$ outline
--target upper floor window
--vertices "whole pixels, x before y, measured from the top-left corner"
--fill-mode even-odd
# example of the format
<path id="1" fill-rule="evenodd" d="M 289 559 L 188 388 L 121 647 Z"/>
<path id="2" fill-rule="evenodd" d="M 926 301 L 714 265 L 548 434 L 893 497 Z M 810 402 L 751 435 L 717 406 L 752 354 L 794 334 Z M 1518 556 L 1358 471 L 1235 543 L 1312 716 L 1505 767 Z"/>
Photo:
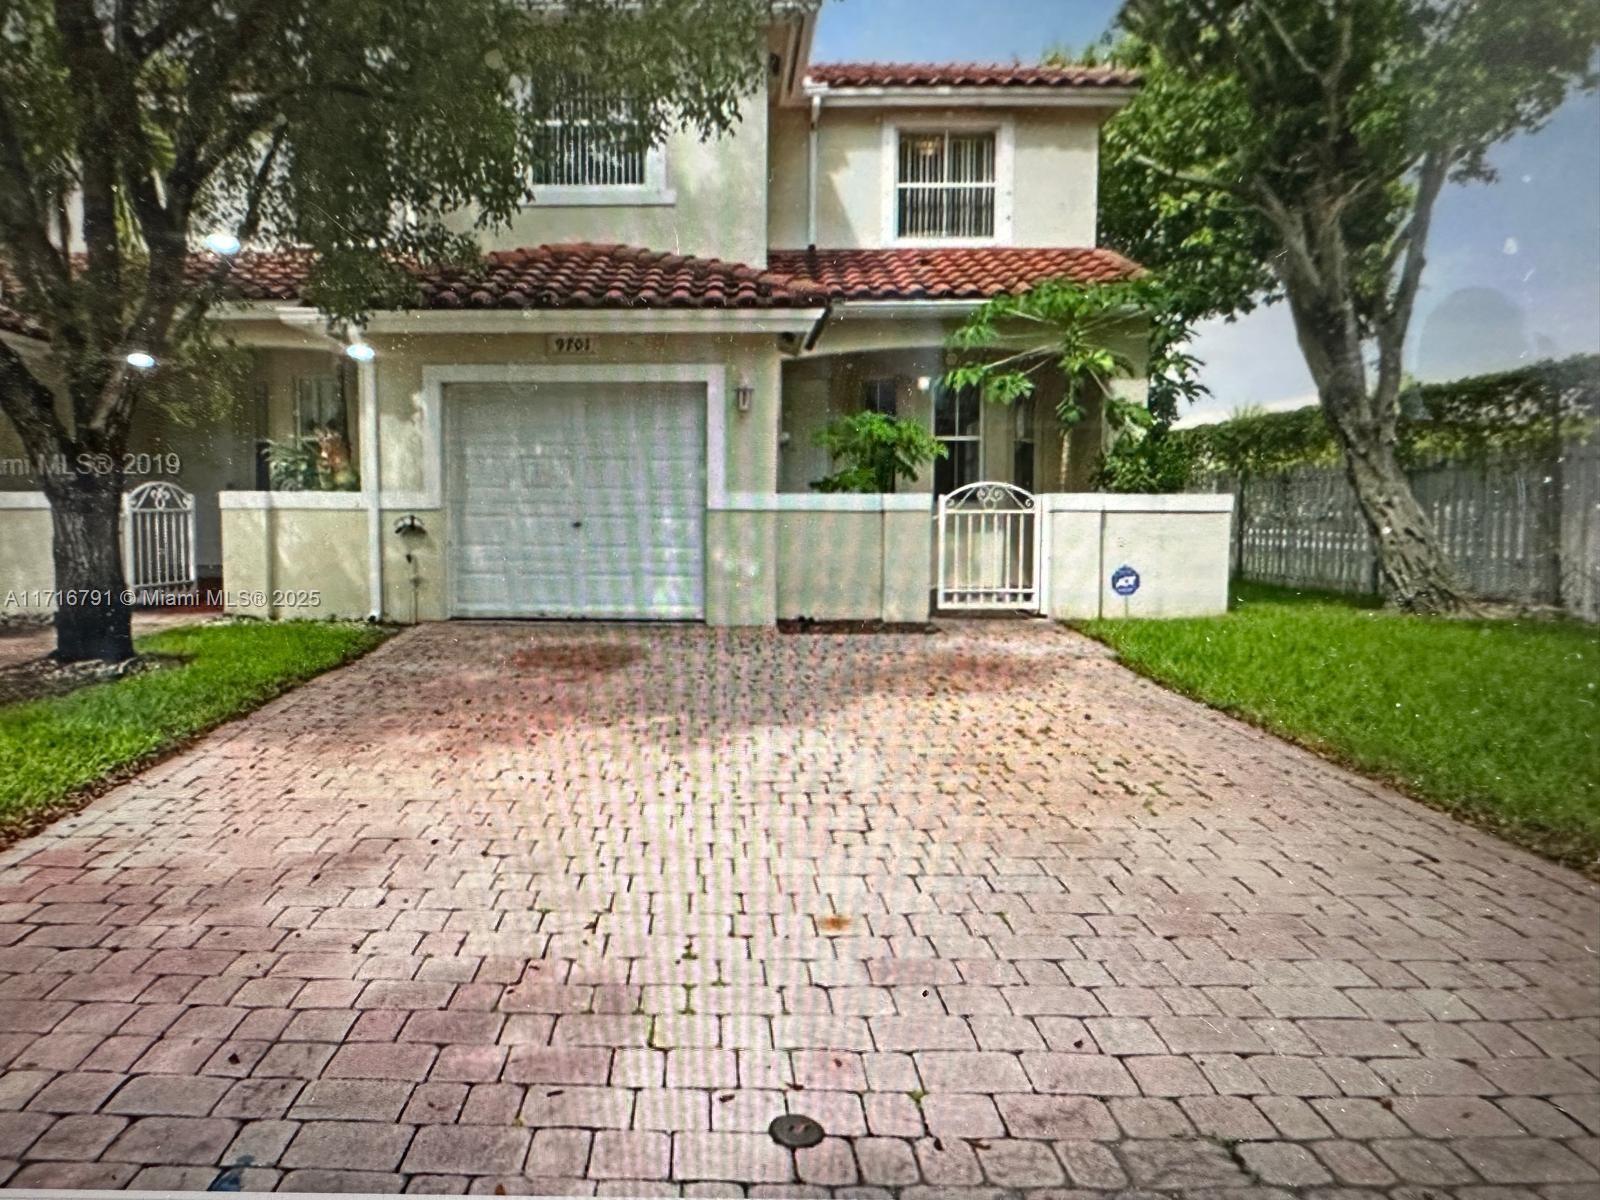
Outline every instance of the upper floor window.
<path id="1" fill-rule="evenodd" d="M 533 154 L 536 164 L 530 180 L 534 204 L 612 204 L 671 203 L 672 197 L 666 187 L 665 156 L 662 146 L 644 144 L 633 105 L 627 99 L 577 87 L 556 101 L 535 128 Z"/>
<path id="2" fill-rule="evenodd" d="M 997 237 L 1000 211 L 1000 138 L 997 130 L 900 130 L 898 134 L 895 204 L 895 238 L 903 240 L 991 241 Z"/>

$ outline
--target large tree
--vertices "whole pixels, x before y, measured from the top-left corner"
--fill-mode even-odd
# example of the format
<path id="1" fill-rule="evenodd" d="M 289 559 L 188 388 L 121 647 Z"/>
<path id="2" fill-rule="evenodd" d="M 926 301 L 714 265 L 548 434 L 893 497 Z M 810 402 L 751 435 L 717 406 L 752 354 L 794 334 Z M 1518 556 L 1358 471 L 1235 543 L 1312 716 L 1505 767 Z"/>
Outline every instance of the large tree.
<path id="1" fill-rule="evenodd" d="M 619 139 L 641 146 L 680 126 L 710 136 L 731 127 L 766 66 L 762 34 L 772 0 L 176 0 L 0 0 L 0 303 L 45 346 L 35 355 L 0 342 L 0 405 L 41 472 L 53 518 L 57 653 L 64 660 L 129 658 L 133 650 L 117 539 L 122 457 L 139 404 L 182 392 L 175 377 L 205 351 L 209 312 L 226 291 L 233 243 L 306 247 L 315 266 L 308 295 L 333 317 L 353 318 L 410 286 L 401 263 L 468 260 L 476 240 L 449 217 L 473 209 L 484 226 L 506 221 L 526 199 L 529 178 L 553 140 L 537 134 L 564 93 L 579 87 L 627 102 Z M 206 239 L 225 249 L 196 273 L 196 253 Z M 75 463 L 116 463 L 110 471 L 78 472 Z"/>
<path id="2" fill-rule="evenodd" d="M 1191 311 L 1238 312 L 1273 294 L 1290 308 L 1298 340 L 1378 552 L 1385 584 L 1396 604 L 1415 611 L 1451 611 L 1463 603 L 1461 587 L 1395 455 L 1403 354 L 1422 278 L 1435 205 L 1446 183 L 1493 180 L 1490 149 L 1517 133 L 1538 129 L 1574 88 L 1594 87 L 1600 7 L 1566 0 L 1126 0 L 1118 22 L 1129 40 L 1117 51 L 1146 69 L 1143 92 L 1107 130 L 1107 240 L 1161 271 L 1169 286 L 1191 290 Z"/>

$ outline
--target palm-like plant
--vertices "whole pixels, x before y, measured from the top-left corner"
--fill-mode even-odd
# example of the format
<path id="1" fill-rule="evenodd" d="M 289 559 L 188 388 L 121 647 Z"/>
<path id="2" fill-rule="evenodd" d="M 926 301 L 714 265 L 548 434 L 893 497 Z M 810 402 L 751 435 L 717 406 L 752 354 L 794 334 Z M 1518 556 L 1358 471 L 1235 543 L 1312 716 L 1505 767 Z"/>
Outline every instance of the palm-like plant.
<path id="1" fill-rule="evenodd" d="M 1000 296 L 983 305 L 950 340 L 964 360 L 947 373 L 946 381 L 951 387 L 979 388 L 990 401 L 1009 405 L 1033 394 L 1041 374 L 1058 371 L 1064 383 L 1056 413 L 1062 429 L 1061 483 L 1064 487 L 1068 475 L 1070 430 L 1087 416 L 1094 402 L 1108 400 L 1113 381 L 1134 376 L 1138 368 L 1130 355 L 1117 346 L 1141 327 L 1151 308 L 1154 287 L 1145 280 L 1085 286 L 1063 281 L 1046 281 L 1021 294 Z M 1148 423 L 1141 407 L 1124 402 L 1113 404 L 1108 416 L 1113 427 L 1129 427 Z"/>

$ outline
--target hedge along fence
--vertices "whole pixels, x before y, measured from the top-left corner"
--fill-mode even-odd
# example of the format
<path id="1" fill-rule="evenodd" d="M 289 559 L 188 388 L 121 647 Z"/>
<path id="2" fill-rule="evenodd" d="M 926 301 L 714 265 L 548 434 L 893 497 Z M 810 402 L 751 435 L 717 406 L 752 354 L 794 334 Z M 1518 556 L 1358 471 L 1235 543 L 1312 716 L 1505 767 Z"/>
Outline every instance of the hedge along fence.
<path id="1" fill-rule="evenodd" d="M 1447 383 L 1413 385 L 1402 394 L 1398 454 L 1406 466 L 1419 467 L 1448 463 L 1551 460 L 1568 443 L 1587 440 L 1600 420 L 1600 355 L 1585 355 Z M 1183 448 L 1195 479 L 1217 475 L 1258 476 L 1300 467 L 1340 465 L 1340 453 L 1320 408 L 1314 405 L 1288 412 L 1245 414 L 1213 425 L 1173 430 L 1167 436 Z"/>
<path id="2" fill-rule="evenodd" d="M 1561 608 L 1586 620 L 1600 620 L 1600 444 L 1593 435 L 1600 422 L 1600 356 L 1585 356 L 1447 384 L 1422 385 L 1408 390 L 1399 447 L 1420 503 L 1432 518 L 1447 551 L 1472 591 L 1487 598 Z M 1194 490 L 1231 492 L 1237 497 L 1231 557 L 1236 578 L 1357 592 L 1378 590 L 1377 560 L 1335 445 L 1318 408 L 1285 413 L 1248 415 L 1207 427 L 1174 431 L 1192 461 Z"/>

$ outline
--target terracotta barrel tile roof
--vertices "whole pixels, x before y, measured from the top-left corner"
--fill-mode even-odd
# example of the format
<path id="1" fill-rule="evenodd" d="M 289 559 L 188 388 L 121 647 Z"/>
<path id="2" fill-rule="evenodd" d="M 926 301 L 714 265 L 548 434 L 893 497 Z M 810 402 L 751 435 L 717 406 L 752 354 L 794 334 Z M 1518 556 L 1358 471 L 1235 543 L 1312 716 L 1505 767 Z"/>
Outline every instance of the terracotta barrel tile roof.
<path id="1" fill-rule="evenodd" d="M 1135 86 L 1141 81 L 1138 71 L 1118 67 L 1073 65 L 1060 67 L 965 63 L 867 63 L 814 64 L 807 72 L 808 82 L 834 87 L 995 87 L 1022 88 L 1094 88 Z"/>
<path id="2" fill-rule="evenodd" d="M 1137 264 L 1113 251 L 1099 248 L 953 248 L 941 249 L 774 251 L 771 255 L 771 270 L 824 287 L 832 298 L 859 301 L 890 301 L 956 299 L 988 299 L 1001 294 L 1020 292 L 1047 279 L 1059 278 L 1081 283 L 1103 283 L 1132 278 L 1143 271 Z"/>
<path id="3" fill-rule="evenodd" d="M 487 253 L 481 268 L 419 271 L 417 307 L 428 309 L 759 309 L 819 307 L 831 299 L 854 300 L 987 299 L 1003 293 L 1015 293 L 1051 277 L 1089 283 L 1129 279 L 1141 268 L 1113 251 L 1094 248 L 969 248 L 877 250 L 773 251 L 769 269 L 625 246 L 581 243 Z M 313 260 L 306 251 L 250 252 L 237 258 L 227 289 L 232 298 L 245 301 L 298 303 Z M 0 299 L 0 331 L 38 335 L 39 329 Z M 196 257 L 191 273 L 197 280 L 215 264 L 213 259 Z"/>
<path id="4" fill-rule="evenodd" d="M 247 251 L 236 256 L 226 282 L 225 295 L 229 300 L 240 301 L 294 303 L 298 301 L 313 261 L 311 253 L 301 250 Z M 20 289 L 18 283 L 0 263 L 0 331 L 36 338 L 43 337 L 46 332 L 34 320 L 6 302 Z M 199 287 L 216 267 L 219 261 L 211 255 L 194 255 L 186 265 L 186 279 L 194 286 Z M 81 268 L 85 257 L 74 254 L 74 262 Z"/>
<path id="5" fill-rule="evenodd" d="M 821 307 L 828 299 L 820 285 L 737 263 L 655 251 L 630 246 L 574 243 L 487 253 L 479 268 L 417 270 L 418 293 L 415 307 L 429 309 L 757 309 Z M 234 262 L 224 295 L 235 301 L 298 303 L 314 262 L 308 250 L 241 253 Z M 6 306 L 0 290 L 0 331 L 38 336 L 42 331 L 19 312 Z M 191 262 L 188 276 L 197 284 L 217 265 L 214 257 L 197 255 Z"/>
<path id="6" fill-rule="evenodd" d="M 424 275 L 420 280 L 425 308 L 768 308 L 817 306 L 826 300 L 820 289 L 742 264 L 654 251 L 629 246 L 577 243 L 488 254 L 481 270 L 467 272 L 448 270 Z"/>
<path id="7" fill-rule="evenodd" d="M 314 257 L 309 251 L 291 249 L 275 251 L 247 251 L 236 256 L 226 282 L 226 290 L 230 299 L 247 301 L 293 303 L 297 302 L 314 263 Z M 198 255 L 191 259 L 188 268 L 188 276 L 197 282 L 207 277 L 217 264 L 215 257 Z"/>

